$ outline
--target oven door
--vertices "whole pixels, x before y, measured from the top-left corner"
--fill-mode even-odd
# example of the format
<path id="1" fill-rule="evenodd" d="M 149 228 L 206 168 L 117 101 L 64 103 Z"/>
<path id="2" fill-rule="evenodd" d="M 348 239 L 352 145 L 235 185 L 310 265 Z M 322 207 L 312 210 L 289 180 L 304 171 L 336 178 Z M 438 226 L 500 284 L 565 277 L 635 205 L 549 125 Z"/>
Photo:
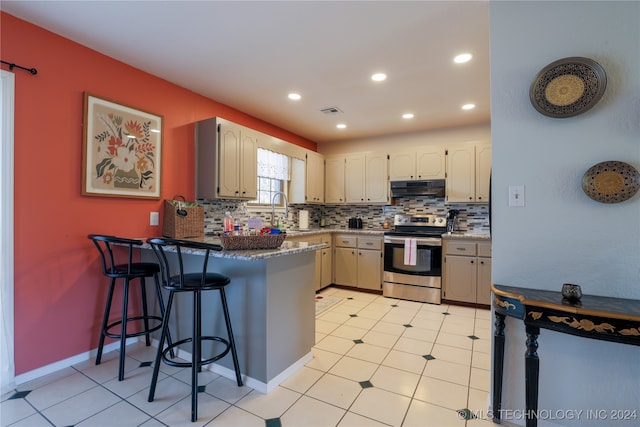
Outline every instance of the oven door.
<path id="1" fill-rule="evenodd" d="M 440 279 L 442 272 L 442 246 L 440 238 L 417 238 L 416 265 L 406 265 L 404 262 L 405 242 L 405 238 L 401 237 L 384 236 L 384 269 L 385 281 L 440 287 Z"/>

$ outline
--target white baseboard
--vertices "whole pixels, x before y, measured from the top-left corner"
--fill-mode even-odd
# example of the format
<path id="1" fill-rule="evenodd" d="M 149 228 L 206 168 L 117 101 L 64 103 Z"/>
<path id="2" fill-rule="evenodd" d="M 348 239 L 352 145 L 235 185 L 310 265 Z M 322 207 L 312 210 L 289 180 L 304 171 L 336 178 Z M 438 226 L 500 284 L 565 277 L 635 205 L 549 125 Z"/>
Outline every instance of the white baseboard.
<path id="1" fill-rule="evenodd" d="M 313 354 L 310 352 L 304 356 L 283 371 L 267 383 L 245 375 L 242 375 L 243 384 L 261 393 L 265 394 L 271 391 L 310 361 L 313 359 Z M 213 363 L 203 368 L 231 380 L 236 381 L 235 371 L 218 364 Z M 191 353 L 179 348 L 175 356 L 185 360 L 191 360 Z M 158 340 L 152 340 L 152 346 L 157 348 L 158 344 Z"/>
<path id="2" fill-rule="evenodd" d="M 89 360 L 97 355 L 97 348 L 62 360 L 53 363 L 19 375 L 15 377 L 15 384 L 19 385 L 27 382 L 72 366 L 81 362 Z M 113 342 L 103 346 L 103 354 L 120 349 L 120 342 Z M 127 346 L 140 340 L 137 338 L 129 338 L 126 342 Z"/>

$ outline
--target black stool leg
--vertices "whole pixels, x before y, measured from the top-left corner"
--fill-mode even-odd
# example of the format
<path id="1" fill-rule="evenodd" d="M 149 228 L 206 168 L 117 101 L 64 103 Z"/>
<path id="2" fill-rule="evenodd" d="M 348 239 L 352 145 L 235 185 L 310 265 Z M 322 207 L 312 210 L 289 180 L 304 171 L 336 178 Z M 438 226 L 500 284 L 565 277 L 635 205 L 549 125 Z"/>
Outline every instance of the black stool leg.
<path id="1" fill-rule="evenodd" d="M 115 285 L 115 278 L 112 278 L 110 284 L 109 290 L 102 323 L 101 332 L 96 360 L 96 365 L 100 365 L 101 360 L 108 322 L 113 296 Z"/>
<path id="2" fill-rule="evenodd" d="M 158 276 L 157 272 L 154 276 L 156 291 L 157 296 L 160 308 L 161 316 L 164 320 L 165 314 L 165 305 L 164 305 L 162 293 Z M 170 348 L 170 354 L 172 359 L 176 357 L 174 349 L 171 347 L 172 345 L 170 330 L 167 330 L 167 344 Z"/>
<path id="3" fill-rule="evenodd" d="M 129 278 L 125 277 L 124 282 L 123 299 L 121 328 L 120 341 L 119 373 L 118 378 L 120 382 L 124 379 L 125 353 L 127 333 L 128 304 L 129 282 Z"/>
<path id="4" fill-rule="evenodd" d="M 165 339 L 168 335 L 169 329 L 169 323 L 170 313 L 174 296 L 174 292 L 170 291 L 165 313 L 163 319 L 163 323 L 162 330 L 156 355 L 148 399 L 148 402 L 152 402 L 154 398 L 160 364 L 162 360 L 162 356 L 164 343 Z"/>
<path id="5" fill-rule="evenodd" d="M 146 333 L 145 336 L 145 340 L 146 346 L 150 346 L 151 344 L 150 340 L 148 312 L 148 309 L 146 295 L 146 289 L 145 277 L 140 277 L 141 285 L 141 295 L 142 299 L 143 315 L 144 329 Z"/>
<path id="6" fill-rule="evenodd" d="M 236 376 L 238 386 L 242 386 L 243 384 L 240 371 L 238 358 L 234 339 L 231 324 L 229 312 L 224 288 L 220 288 L 220 292 L 223 310 L 224 316 L 228 334 L 229 341 L 231 348 L 232 355 Z"/>
<path id="7" fill-rule="evenodd" d="M 192 342 L 192 402 L 191 421 L 194 422 L 197 420 L 198 386 L 198 372 L 200 372 L 201 350 L 201 292 L 197 290 L 194 294 L 193 333 Z"/>

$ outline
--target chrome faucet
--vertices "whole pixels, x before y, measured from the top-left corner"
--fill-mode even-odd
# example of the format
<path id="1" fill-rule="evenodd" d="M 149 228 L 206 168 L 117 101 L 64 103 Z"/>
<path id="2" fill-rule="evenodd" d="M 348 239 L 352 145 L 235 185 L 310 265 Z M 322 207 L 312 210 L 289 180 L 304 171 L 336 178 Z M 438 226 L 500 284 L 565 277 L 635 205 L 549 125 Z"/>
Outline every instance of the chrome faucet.
<path id="1" fill-rule="evenodd" d="M 271 209 L 272 210 L 271 215 L 271 227 L 274 227 L 275 209 L 275 202 L 276 196 L 281 195 L 284 199 L 285 213 L 285 217 L 288 218 L 288 201 L 287 197 L 285 193 L 280 191 L 280 192 L 275 192 L 272 198 Z"/>

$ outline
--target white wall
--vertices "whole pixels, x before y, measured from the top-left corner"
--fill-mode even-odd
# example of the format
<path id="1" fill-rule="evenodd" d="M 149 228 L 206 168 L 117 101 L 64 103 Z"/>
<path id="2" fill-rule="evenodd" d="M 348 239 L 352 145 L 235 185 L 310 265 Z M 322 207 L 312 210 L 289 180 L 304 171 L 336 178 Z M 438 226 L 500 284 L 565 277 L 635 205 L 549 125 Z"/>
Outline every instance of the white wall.
<path id="1" fill-rule="evenodd" d="M 559 291 L 563 282 L 579 283 L 586 294 L 640 299 L 640 194 L 622 203 L 602 204 L 589 199 L 581 189 L 582 175 L 594 164 L 608 160 L 625 161 L 640 171 L 640 2 L 589 1 L 585 2 L 497 2 L 490 4 L 493 175 L 492 214 L 493 283 Z M 557 410 L 584 409 L 637 409 L 639 418 L 626 423 L 591 419 L 541 421 L 538 425 L 629 426 L 640 424 L 640 347 L 589 340 L 542 330 L 538 350 L 541 365 L 539 408 Z M 529 101 L 529 87 L 540 69 L 559 58 L 581 56 L 596 60 L 607 71 L 608 83 L 605 95 L 594 108 L 573 118 L 555 119 L 538 114 Z M 524 328 L 521 322 L 509 319 L 507 323 L 507 341 L 503 409 L 524 409 Z M 526 207 L 510 209 L 507 204 L 508 185 L 524 185 Z M 524 420 L 511 420 L 516 424 L 524 425 Z"/>
<path id="2" fill-rule="evenodd" d="M 478 141 L 490 141 L 491 136 L 490 131 L 490 124 L 473 126 L 461 127 L 430 131 L 392 135 L 379 137 L 362 139 L 329 144 L 318 144 L 318 152 L 326 156 L 337 155 L 370 151 L 385 152 L 404 150 L 426 145 L 440 144 L 445 146 L 456 143 Z"/>

